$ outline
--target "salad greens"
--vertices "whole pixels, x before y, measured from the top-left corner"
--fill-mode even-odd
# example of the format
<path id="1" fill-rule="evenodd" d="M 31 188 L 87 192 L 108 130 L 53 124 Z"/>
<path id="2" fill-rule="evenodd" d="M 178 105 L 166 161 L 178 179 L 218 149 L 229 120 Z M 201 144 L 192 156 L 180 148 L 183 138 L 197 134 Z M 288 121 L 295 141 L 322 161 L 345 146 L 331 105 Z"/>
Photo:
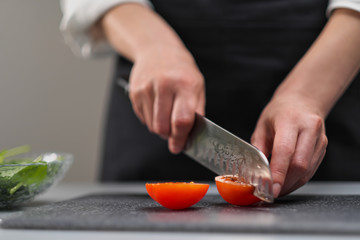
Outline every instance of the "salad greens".
<path id="1" fill-rule="evenodd" d="M 28 145 L 24 145 L 10 149 L 5 149 L 1 151 L 0 152 L 0 164 L 4 163 L 4 160 L 7 158 L 11 157 L 25 153 L 29 152 L 30 150 L 30 146 Z"/>
<path id="2" fill-rule="evenodd" d="M 37 165 L 19 165 L 21 164 L 38 163 L 42 163 L 42 156 L 38 156 L 37 158 L 33 159 L 14 159 L 10 161 L 7 161 L 7 157 L 8 158 L 28 152 L 31 148 L 27 145 L 23 145 L 18 147 L 7 150 L 2 150 L 0 153 L 0 166 L 2 165 L 0 172 L 0 186 L 7 186 L 8 194 L 13 195 L 20 187 L 33 184 L 40 183 L 45 179 L 47 171 L 47 167 L 46 163 Z"/>
<path id="3" fill-rule="evenodd" d="M 41 183 L 47 178 L 48 172 L 48 163 L 43 160 L 43 156 L 41 155 L 33 159 L 32 158 L 16 157 L 19 155 L 28 152 L 31 148 L 27 145 L 0 151 L 0 207 L 3 207 L 24 199 L 24 197 L 33 195 L 31 191 L 36 191 Z M 55 170 L 58 170 L 59 166 L 57 166 Z"/>

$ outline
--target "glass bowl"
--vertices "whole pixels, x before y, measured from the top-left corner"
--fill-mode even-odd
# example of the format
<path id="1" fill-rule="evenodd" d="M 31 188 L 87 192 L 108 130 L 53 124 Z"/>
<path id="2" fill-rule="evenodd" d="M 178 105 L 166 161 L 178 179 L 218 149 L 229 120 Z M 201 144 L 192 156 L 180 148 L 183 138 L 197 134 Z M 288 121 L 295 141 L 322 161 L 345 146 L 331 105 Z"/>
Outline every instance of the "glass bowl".
<path id="1" fill-rule="evenodd" d="M 73 162 L 73 155 L 68 153 L 58 153 L 50 152 L 52 153 L 30 154 L 24 155 L 8 160 L 0 165 L 0 208 L 8 208 L 17 206 L 33 199 L 37 195 L 44 192 L 52 186 L 59 182 L 63 178 Z"/>

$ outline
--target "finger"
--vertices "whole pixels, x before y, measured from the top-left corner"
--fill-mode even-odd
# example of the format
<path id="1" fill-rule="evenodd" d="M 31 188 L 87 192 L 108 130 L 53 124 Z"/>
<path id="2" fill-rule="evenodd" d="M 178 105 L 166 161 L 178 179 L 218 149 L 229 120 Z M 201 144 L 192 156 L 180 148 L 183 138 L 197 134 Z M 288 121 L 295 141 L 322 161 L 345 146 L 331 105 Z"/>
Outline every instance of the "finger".
<path id="1" fill-rule="evenodd" d="M 185 145 L 188 135 L 193 125 L 195 118 L 195 111 L 193 105 L 194 101 L 190 101 L 185 96 L 183 97 L 175 98 L 173 107 L 173 111 L 171 117 L 171 135 L 168 142 L 170 151 L 175 154 L 180 153 L 183 149 Z"/>
<path id="2" fill-rule="evenodd" d="M 141 104 L 138 104 L 138 105 L 135 110 L 134 105 L 133 103 L 133 109 L 135 113 L 135 114 L 141 122 L 141 123 L 145 125 L 146 124 L 143 112 L 143 109 Z"/>
<path id="3" fill-rule="evenodd" d="M 316 145 L 314 154 L 313 158 L 312 163 L 314 167 L 313 167 L 308 175 L 307 180 L 310 180 L 313 176 L 319 167 L 323 160 L 326 153 L 326 149 L 328 142 L 328 140 L 324 132 L 319 138 Z"/>
<path id="4" fill-rule="evenodd" d="M 132 106 L 133 110 L 135 114 L 142 123 L 145 124 L 145 120 L 143 112 L 143 108 L 141 99 L 138 95 L 134 93 L 130 90 L 129 91 L 129 96 Z"/>
<path id="5" fill-rule="evenodd" d="M 309 179 L 310 180 L 314 175 L 321 164 L 325 156 L 326 152 L 326 147 L 322 149 L 320 153 L 319 151 L 319 154 L 317 154 L 318 157 L 316 159 L 316 165 L 312 172 L 311 173 Z M 326 141 L 327 143 L 327 138 Z"/>
<path id="6" fill-rule="evenodd" d="M 293 187 L 286 192 L 284 192 L 284 196 L 286 194 L 288 194 L 292 192 L 306 184 L 314 175 L 317 169 L 321 163 L 321 161 L 318 161 L 318 165 L 317 166 L 309 176 L 309 178 L 303 178 L 298 181 Z M 323 152 L 320 158 L 318 159 L 323 159 L 326 153 L 326 151 L 323 151 Z"/>
<path id="7" fill-rule="evenodd" d="M 314 174 L 322 162 L 324 158 L 326 153 L 326 149 L 328 144 L 328 139 L 325 134 L 319 139 L 318 143 L 319 147 L 317 147 L 316 156 L 320 156 L 319 157 L 315 159 L 317 159 L 316 167 L 313 174 L 314 176 Z"/>
<path id="8" fill-rule="evenodd" d="M 272 173 L 274 185 L 273 183 L 273 188 L 274 198 L 278 197 L 280 193 L 285 180 L 290 163 L 294 153 L 298 136 L 298 130 L 296 127 L 282 124 L 280 124 L 281 128 L 275 129 L 275 134 L 271 161 L 270 166 Z"/>
<path id="9" fill-rule="evenodd" d="M 317 164 L 313 162 L 314 157 L 315 147 L 318 141 L 319 137 L 320 131 L 313 129 L 306 129 L 301 132 L 300 133 L 298 138 L 295 152 L 289 167 L 285 182 L 280 195 L 282 195 L 292 189 L 297 182 L 301 179 L 305 178 L 312 170 L 315 166 L 312 165 Z"/>
<path id="10" fill-rule="evenodd" d="M 259 150 L 263 152 L 266 157 L 269 157 L 271 151 L 272 145 L 272 134 L 270 130 L 263 121 L 259 121 L 257 125 L 251 138 L 251 144 L 258 148 Z"/>
<path id="11" fill-rule="evenodd" d="M 308 172 L 308 174 L 299 179 L 293 186 L 283 193 L 284 195 L 292 192 L 304 185 L 313 177 L 316 171 L 320 165 L 326 153 L 326 149 L 327 143 L 328 141 L 326 136 L 322 135 L 317 142 L 315 149 L 316 149 L 313 156 L 312 163 L 314 167 Z"/>
<path id="12" fill-rule="evenodd" d="M 143 109 L 141 103 L 136 103 L 132 102 L 132 107 L 135 114 L 141 122 L 143 124 L 145 124 L 145 121 L 143 113 Z"/>
<path id="13" fill-rule="evenodd" d="M 315 118 L 309 122 L 306 127 L 299 135 L 295 153 L 292 162 L 291 162 L 283 190 L 282 194 L 286 193 L 294 189 L 294 185 L 298 185 L 298 181 L 305 183 L 312 177 L 318 166 L 318 161 L 321 161 L 320 158 L 323 152 L 326 147 L 326 143 L 323 141 L 327 141 L 325 130 L 323 122 L 320 118 Z"/>
<path id="14" fill-rule="evenodd" d="M 156 91 L 155 96 L 153 114 L 153 128 L 155 133 L 159 135 L 163 138 L 166 139 L 168 138 L 170 134 L 170 130 L 171 114 L 173 105 L 174 97 L 173 93 L 167 89 L 161 88 Z"/>
<path id="15" fill-rule="evenodd" d="M 198 103 L 195 111 L 202 116 L 205 116 L 205 104 L 206 100 L 205 98 L 205 94 L 206 93 L 202 92 L 199 97 Z"/>
<path id="16" fill-rule="evenodd" d="M 154 99 L 154 94 L 153 89 L 151 84 L 150 86 L 146 87 L 146 90 L 142 91 L 142 100 L 143 114 L 145 122 L 150 132 L 154 132 L 153 129 L 153 117 Z"/>

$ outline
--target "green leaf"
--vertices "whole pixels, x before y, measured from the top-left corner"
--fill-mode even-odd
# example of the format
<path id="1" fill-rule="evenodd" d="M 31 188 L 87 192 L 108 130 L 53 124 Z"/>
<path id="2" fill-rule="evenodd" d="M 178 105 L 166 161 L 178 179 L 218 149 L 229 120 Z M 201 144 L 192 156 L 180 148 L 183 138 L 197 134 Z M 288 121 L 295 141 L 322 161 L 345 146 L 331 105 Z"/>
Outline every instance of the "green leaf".
<path id="1" fill-rule="evenodd" d="M 10 162 L 5 163 L 5 164 L 10 166 L 5 166 L 1 167 L 0 176 L 0 181 L 2 187 L 6 186 L 7 191 L 12 195 L 20 188 L 23 186 L 28 186 L 34 184 L 39 184 L 46 178 L 47 174 L 47 164 L 42 161 L 42 155 L 41 155 L 34 159 L 25 158 L 21 159 L 15 159 Z M 28 145 L 18 147 L 7 150 L 0 151 L 0 165 L 4 164 L 4 160 L 6 158 L 18 155 L 26 152 L 30 149 Z M 11 164 L 27 164 L 30 163 L 39 163 L 39 164 L 27 166 L 11 166 Z"/>
<path id="2" fill-rule="evenodd" d="M 18 180 L 18 181 L 23 183 L 23 185 L 30 185 L 35 183 L 38 184 L 42 182 L 45 178 L 47 173 L 47 165 L 43 164 L 45 165 L 40 165 L 28 166 L 20 171 L 12 177 L 12 180 Z"/>
<path id="3" fill-rule="evenodd" d="M 8 190 L 11 195 L 15 193 L 21 186 L 28 186 L 34 184 L 40 184 L 46 178 L 47 174 L 47 165 L 45 164 L 43 165 L 20 166 L 9 167 L 12 169 L 8 169 L 1 173 L 0 177 L 0 181 L 7 181 L 7 186 L 9 186 Z"/>
<path id="4" fill-rule="evenodd" d="M 30 151 L 30 146 L 28 145 L 25 145 L 17 147 L 10 149 L 5 149 L 0 152 L 0 163 L 1 165 L 4 161 L 6 157 L 7 158 L 22 154 Z"/>
<path id="5" fill-rule="evenodd" d="M 10 180 L 12 177 L 25 168 L 27 167 L 25 166 L 5 166 L 1 168 L 0 175 L 0 179 L 6 180 Z"/>

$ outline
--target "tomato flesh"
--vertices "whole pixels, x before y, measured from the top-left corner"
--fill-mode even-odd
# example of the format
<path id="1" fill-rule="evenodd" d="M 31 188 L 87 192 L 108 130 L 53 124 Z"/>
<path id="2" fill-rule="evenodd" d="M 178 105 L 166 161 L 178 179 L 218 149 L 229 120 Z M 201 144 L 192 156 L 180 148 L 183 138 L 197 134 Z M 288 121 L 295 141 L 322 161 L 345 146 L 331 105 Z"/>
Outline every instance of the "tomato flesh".
<path id="1" fill-rule="evenodd" d="M 182 182 L 168 182 L 166 183 L 146 183 L 146 187 L 147 191 L 151 198 L 163 206 L 167 208 L 175 210 L 184 209 L 189 207 L 195 204 L 201 200 L 205 195 L 209 187 L 209 184 L 203 184 L 191 182 L 190 183 Z"/>
<path id="2" fill-rule="evenodd" d="M 229 175 L 224 176 L 216 176 L 215 180 L 218 191 L 224 200 L 231 204 L 236 205 L 244 206 L 253 204 L 257 202 L 262 201 L 253 195 L 255 188 L 253 185 L 245 183 L 242 180 L 235 176 Z"/>

